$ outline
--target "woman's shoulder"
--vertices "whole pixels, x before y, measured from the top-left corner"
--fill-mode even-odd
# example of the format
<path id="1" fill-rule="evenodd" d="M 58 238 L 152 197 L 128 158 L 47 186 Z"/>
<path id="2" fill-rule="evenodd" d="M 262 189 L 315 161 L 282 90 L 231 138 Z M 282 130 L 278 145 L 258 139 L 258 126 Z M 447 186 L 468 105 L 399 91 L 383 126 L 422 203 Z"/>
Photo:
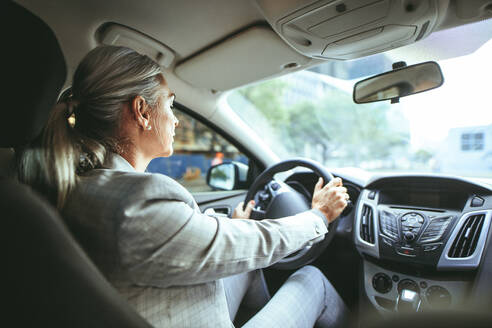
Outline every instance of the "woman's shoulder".
<path id="1" fill-rule="evenodd" d="M 179 183 L 175 180 L 165 175 L 158 173 L 141 173 L 133 172 L 119 176 L 123 180 L 128 179 L 135 183 L 135 188 L 141 190 L 142 194 L 153 198 L 158 198 L 162 197 L 167 199 L 180 200 L 192 198 L 191 194 Z"/>
<path id="2" fill-rule="evenodd" d="M 193 198 L 187 190 L 175 180 L 162 174 L 156 173 L 144 173 L 102 169 L 96 170 L 81 178 L 79 182 L 81 188 L 76 188 L 82 191 L 100 193 L 104 194 L 109 193 L 121 200 L 130 198 L 134 200 L 150 199 L 155 199 L 183 201 L 191 205 L 194 203 Z"/>

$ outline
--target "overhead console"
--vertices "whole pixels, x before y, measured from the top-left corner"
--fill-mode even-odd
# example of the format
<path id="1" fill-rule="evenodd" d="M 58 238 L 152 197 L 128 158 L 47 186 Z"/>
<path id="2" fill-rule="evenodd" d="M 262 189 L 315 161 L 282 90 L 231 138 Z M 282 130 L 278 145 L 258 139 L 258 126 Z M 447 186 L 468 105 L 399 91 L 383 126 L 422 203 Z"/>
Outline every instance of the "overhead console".
<path id="1" fill-rule="evenodd" d="M 303 55 L 315 58 L 328 59 L 353 59 L 399 47 L 415 42 L 427 36 L 436 28 L 443 17 L 448 5 L 448 1 L 424 0 L 400 0 L 396 1 L 384 0 L 324 0 L 320 1 L 306 0 L 257 0 L 258 5 L 266 19 L 277 33 L 292 47 Z"/>

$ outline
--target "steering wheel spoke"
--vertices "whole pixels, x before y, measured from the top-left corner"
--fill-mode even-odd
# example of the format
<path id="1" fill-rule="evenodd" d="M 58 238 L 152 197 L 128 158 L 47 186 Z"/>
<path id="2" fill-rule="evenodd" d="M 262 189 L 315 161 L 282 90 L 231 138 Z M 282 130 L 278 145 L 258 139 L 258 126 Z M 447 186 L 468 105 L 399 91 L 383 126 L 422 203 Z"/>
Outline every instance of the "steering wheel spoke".
<path id="1" fill-rule="evenodd" d="M 250 218 L 258 220 L 279 218 L 287 216 L 291 216 L 310 209 L 310 202 L 306 200 L 305 196 L 284 183 L 274 179 L 274 175 L 278 173 L 287 171 L 300 166 L 308 168 L 323 178 L 324 182 L 328 183 L 333 177 L 329 171 L 319 163 L 308 159 L 299 158 L 280 162 L 268 168 L 254 181 L 247 194 L 244 204 L 246 204 L 253 199 L 257 202 L 257 205 L 252 211 Z M 272 265 L 273 268 L 290 270 L 295 269 L 310 263 L 316 259 L 326 248 L 332 239 L 336 229 L 330 229 L 324 240 L 314 244 L 310 244 Z"/>
<path id="2" fill-rule="evenodd" d="M 250 218 L 251 219 L 257 220 L 261 220 L 266 218 L 266 211 L 262 210 L 258 208 L 254 208 L 251 213 Z"/>

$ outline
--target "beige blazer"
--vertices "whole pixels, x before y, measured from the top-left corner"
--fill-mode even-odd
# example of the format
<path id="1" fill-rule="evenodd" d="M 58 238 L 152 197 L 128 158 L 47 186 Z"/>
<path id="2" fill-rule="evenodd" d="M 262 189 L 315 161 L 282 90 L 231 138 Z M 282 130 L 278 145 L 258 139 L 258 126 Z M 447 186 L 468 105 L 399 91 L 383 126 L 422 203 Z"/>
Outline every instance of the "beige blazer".
<path id="1" fill-rule="evenodd" d="M 210 217 L 201 213 L 191 194 L 174 180 L 161 174 L 139 173 L 124 159 L 118 155 L 114 155 L 108 161 L 104 168 L 92 170 L 82 178 L 68 200 L 63 213 L 71 229 L 89 255 L 107 278 L 144 318 L 156 327 L 231 327 L 224 290 L 221 278 L 269 266 L 312 241 L 322 239 L 327 230 L 323 218 L 311 211 L 280 219 L 259 221 Z"/>

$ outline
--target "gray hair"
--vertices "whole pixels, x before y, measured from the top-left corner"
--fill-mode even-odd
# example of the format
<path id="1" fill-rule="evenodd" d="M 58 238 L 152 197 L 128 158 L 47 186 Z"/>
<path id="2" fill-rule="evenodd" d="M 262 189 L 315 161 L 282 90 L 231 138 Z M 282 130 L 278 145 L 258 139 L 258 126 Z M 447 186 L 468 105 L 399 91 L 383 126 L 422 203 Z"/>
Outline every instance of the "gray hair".
<path id="1" fill-rule="evenodd" d="M 108 153 L 120 150 L 122 141 L 118 134 L 123 106 L 137 96 L 142 96 L 152 109 L 158 103 L 160 86 L 164 80 L 160 66 L 149 58 L 125 47 L 103 46 L 94 49 L 87 54 L 76 69 L 71 88 L 62 94 L 59 102 L 53 110 L 40 140 L 37 147 L 33 144 L 25 149 L 19 159 L 19 180 L 43 191 L 58 208 L 62 208 L 70 192 L 74 188 L 81 173 L 102 165 Z"/>

